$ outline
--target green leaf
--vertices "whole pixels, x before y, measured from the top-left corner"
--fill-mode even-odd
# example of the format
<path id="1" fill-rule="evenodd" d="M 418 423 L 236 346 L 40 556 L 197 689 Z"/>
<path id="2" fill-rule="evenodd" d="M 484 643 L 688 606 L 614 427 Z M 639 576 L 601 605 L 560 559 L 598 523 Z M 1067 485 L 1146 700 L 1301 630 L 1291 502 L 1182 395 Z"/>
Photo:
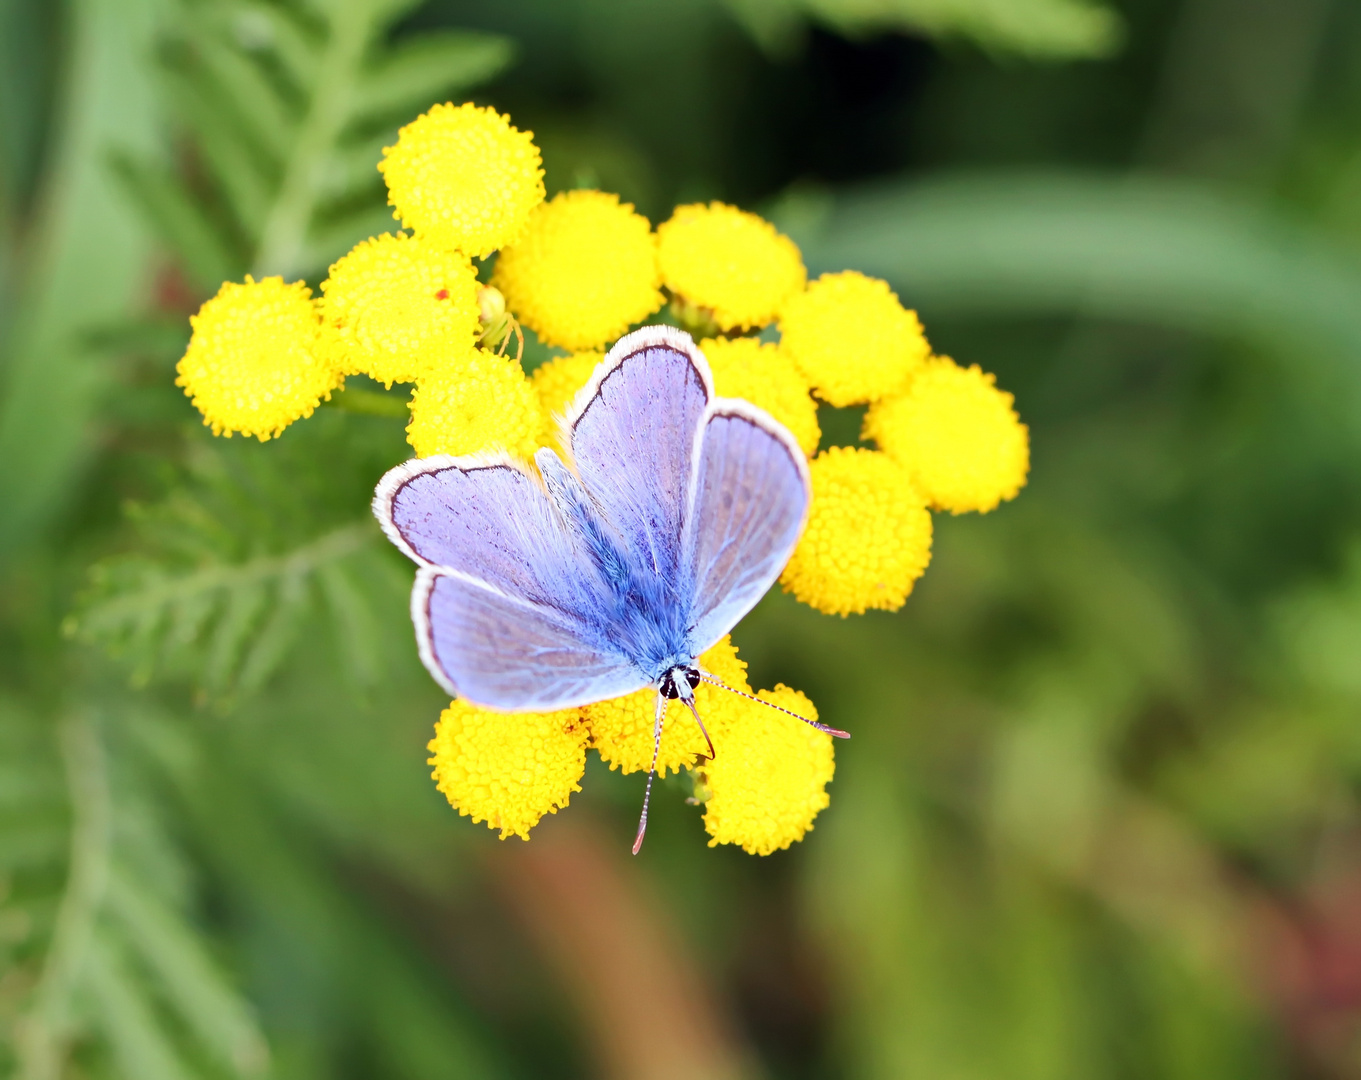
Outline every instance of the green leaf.
<path id="1" fill-rule="evenodd" d="M 226 983 L 204 948 L 199 936 L 124 869 L 115 866 L 110 878 L 108 905 L 110 915 L 117 921 L 130 949 L 159 983 L 166 1002 L 203 1044 L 240 1077 L 261 1074 L 268 1060 L 268 1050 L 256 1023 L 237 993 Z"/>
<path id="2" fill-rule="evenodd" d="M 724 0 L 731 11 L 761 45 L 774 52 L 787 52 L 795 40 L 803 17 L 820 21 L 851 38 L 891 30 L 925 33 L 937 37 L 964 37 L 987 49 L 1048 61 L 1111 55 L 1122 41 L 1122 24 L 1116 12 L 1096 0 Z"/>
<path id="3" fill-rule="evenodd" d="M 435 103 L 494 77 L 509 65 L 514 55 L 513 43 L 503 36 L 467 31 L 441 31 L 406 40 L 389 50 L 361 75 L 356 91 L 359 119 L 423 112 Z"/>
<path id="4" fill-rule="evenodd" d="M 112 157 L 111 167 L 163 242 L 186 269 L 199 289 L 205 292 L 215 292 L 222 281 L 237 277 L 240 272 L 241 259 L 232 252 L 230 243 L 199 201 L 192 196 L 178 177 L 169 171 L 140 161 L 125 153 Z"/>
<path id="5" fill-rule="evenodd" d="M 86 958 L 84 986 L 93 1000 L 95 1021 L 110 1046 L 121 1073 L 130 1080 L 193 1080 L 193 1076 L 159 1020 L 143 986 L 128 969 L 116 945 L 109 940 L 107 932 L 95 935 Z"/>
<path id="6" fill-rule="evenodd" d="M 1264 335 L 1297 351 L 1322 346 L 1330 356 L 1361 358 L 1361 264 L 1310 229 L 1195 183 L 1065 174 L 961 177 L 845 193 L 801 239 L 811 267 L 834 270 L 852 267 L 887 278 L 900 289 L 905 302 L 933 314 L 1082 312 L 1219 334 Z"/>

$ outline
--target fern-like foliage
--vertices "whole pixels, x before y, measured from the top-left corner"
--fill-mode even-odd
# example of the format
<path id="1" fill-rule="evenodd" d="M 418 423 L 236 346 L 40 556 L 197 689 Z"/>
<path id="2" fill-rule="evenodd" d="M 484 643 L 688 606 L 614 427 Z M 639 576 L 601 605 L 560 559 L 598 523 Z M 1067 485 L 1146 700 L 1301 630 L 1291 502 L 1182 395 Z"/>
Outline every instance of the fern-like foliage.
<path id="1" fill-rule="evenodd" d="M 102 645 L 128 666 L 133 684 L 144 686 L 157 676 L 186 679 L 219 705 L 260 688 L 283 663 L 309 620 L 336 642 L 335 669 L 361 686 L 379 677 L 385 648 L 378 611 L 400 609 L 408 579 L 394 562 L 367 508 L 372 485 L 386 463 L 401 455 L 398 426 L 384 419 L 352 417 L 328 409 L 285 439 L 267 446 L 202 438 L 195 442 L 184 477 L 159 504 L 129 506 L 132 547 L 95 565 L 84 603 L 67 622 L 67 633 L 81 640 Z"/>
<path id="2" fill-rule="evenodd" d="M 28 992 L 4 997 L 14 1008 L 0 1013 L 0 1067 L 22 1080 L 57 1080 L 75 1060 L 84 1074 L 156 1080 L 186 1080 L 191 1077 L 259 1077 L 265 1072 L 270 1054 L 251 1011 L 210 954 L 190 917 L 189 870 L 165 827 L 162 805 L 149 795 L 155 781 L 152 748 L 159 737 L 146 716 L 110 708 L 107 703 L 74 710 L 55 726 L 12 703 L 0 704 L 0 788 L 7 796 L 0 811 L 0 883 L 0 959 L 10 982 Z"/>
<path id="3" fill-rule="evenodd" d="M 445 97 L 461 94 L 500 71 L 512 57 L 510 42 L 500 36 L 464 31 L 447 31 L 388 42 L 391 25 L 413 6 L 410 0 L 338 0 L 332 3 L 273 0 L 178 0 L 173 24 L 165 37 L 159 59 L 167 90 L 166 98 L 181 125 L 187 162 L 180 167 L 123 157 L 115 165 L 162 240 L 201 290 L 244 273 L 313 277 L 362 237 L 394 227 L 376 168 L 383 147 L 394 141 L 397 126 Z"/>

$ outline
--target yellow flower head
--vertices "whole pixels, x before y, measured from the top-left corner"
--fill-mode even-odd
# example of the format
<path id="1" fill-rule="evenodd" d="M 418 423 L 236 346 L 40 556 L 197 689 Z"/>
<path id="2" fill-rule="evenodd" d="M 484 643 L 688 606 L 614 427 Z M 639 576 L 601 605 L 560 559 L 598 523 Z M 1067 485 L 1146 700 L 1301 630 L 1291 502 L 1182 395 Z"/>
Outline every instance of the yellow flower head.
<path id="1" fill-rule="evenodd" d="M 988 511 L 1016 496 L 1026 480 L 1029 462 L 1028 432 L 1013 410 L 1013 395 L 997 389 L 993 375 L 982 372 L 976 365 L 964 370 L 947 358 L 932 359 L 912 380 L 905 392 L 879 401 L 866 414 L 863 434 L 875 440 L 882 450 L 905 467 L 933 507 L 953 512 Z"/>
<path id="2" fill-rule="evenodd" d="M 531 382 L 539 397 L 543 419 L 539 437 L 539 445 L 559 448 L 558 436 L 559 432 L 558 418 L 564 414 L 580 389 L 587 383 L 595 369 L 604 358 L 604 354 L 597 351 L 587 351 L 548 360 L 531 374 Z"/>
<path id="3" fill-rule="evenodd" d="M 655 240 L 647 220 L 613 195 L 590 189 L 565 192 L 535 209 L 523 234 L 499 254 L 492 282 L 503 292 L 510 309 L 547 344 L 577 350 L 597 347 L 622 335 L 632 323 L 641 321 L 661 306 Z"/>
<path id="4" fill-rule="evenodd" d="M 674 294 L 713 313 L 713 318 L 723 330 L 760 327 L 774 321 L 785 301 L 805 286 L 806 272 L 797 246 L 762 218 L 718 202 L 678 206 L 671 218 L 657 229 L 659 262 L 664 283 Z"/>
<path id="5" fill-rule="evenodd" d="M 609 767 L 627 773 L 648 770 L 652 759 L 657 691 L 650 687 L 632 694 L 586 706 L 583 711 L 591 731 L 593 744 Z M 692 766 L 699 755 L 707 755 L 707 745 L 690 712 L 677 700 L 668 701 L 657 765 L 660 776 Z M 696 707 L 717 747 L 744 698 L 703 682 L 696 690 Z M 746 664 L 738 658 L 728 636 L 698 658 L 699 666 L 736 689 L 749 690 L 745 674 Z"/>
<path id="6" fill-rule="evenodd" d="M 394 382 L 413 382 L 424 373 L 462 360 L 473 350 L 479 323 L 476 275 L 466 256 L 402 235 L 385 234 L 364 241 L 330 268 L 330 276 L 322 285 L 322 347 L 334 364 L 347 374 L 365 374 L 390 386 Z"/>
<path id="7" fill-rule="evenodd" d="M 788 847 L 812 829 L 815 816 L 830 803 L 825 788 L 835 773 L 832 737 L 787 714 L 741 698 L 737 718 L 725 729 L 717 757 L 703 767 L 709 794 L 703 819 L 713 847 L 721 843 L 737 844 L 750 854 L 766 855 Z M 780 684 L 772 691 L 760 691 L 758 697 L 815 721 L 817 710 L 805 695 Z"/>
<path id="8" fill-rule="evenodd" d="M 542 423 L 537 395 L 516 361 L 479 348 L 460 367 L 423 377 L 418 383 L 411 402 L 411 419 L 407 429 L 408 440 L 420 458 L 444 453 L 459 456 L 500 448 L 525 459 L 532 456 Z"/>
<path id="9" fill-rule="evenodd" d="M 257 282 L 248 276 L 243 284 L 228 282 L 190 318 L 193 333 L 188 348 L 178 364 L 176 384 L 182 387 L 216 435 L 239 433 L 265 440 L 277 435 L 293 421 L 306 416 L 343 381 L 343 376 L 317 353 L 319 321 L 310 290 L 301 282 L 285 285 L 279 276 Z"/>
<path id="10" fill-rule="evenodd" d="M 545 713 L 508 714 L 491 711 L 456 699 L 442 713 L 428 747 L 432 755 L 429 760 L 437 786 L 459 813 L 500 831 L 501 840 L 513 834 L 528 840 L 528 832 L 543 816 L 567 805 L 571 794 L 579 791 L 589 733 L 577 709 Z"/>
<path id="11" fill-rule="evenodd" d="M 706 339 L 701 344 L 701 349 L 708 361 L 713 375 L 716 393 L 721 396 L 742 398 L 763 409 L 790 431 L 806 455 L 814 455 L 821 437 L 816 404 L 810 395 L 808 383 L 783 351 L 775 345 L 763 344 L 754 338 L 741 337 L 734 339 Z"/>
<path id="12" fill-rule="evenodd" d="M 887 283 L 852 271 L 824 275 L 786 303 L 780 315 L 781 342 L 821 398 L 838 407 L 873 401 L 901 388 L 930 352 L 916 313 L 903 308 Z"/>
<path id="13" fill-rule="evenodd" d="M 516 239 L 545 193 L 540 154 L 529 133 L 519 131 L 493 109 L 440 103 L 400 130 L 396 145 L 385 149 L 379 168 L 386 182 L 395 216 L 418 235 L 437 245 L 480 258 Z"/>
<path id="14" fill-rule="evenodd" d="M 907 471 L 884 453 L 859 448 L 833 447 L 818 456 L 810 465 L 813 496 L 808 526 L 780 580 L 782 585 L 798 599 L 827 614 L 862 613 L 869 608 L 893 610 L 900 608 L 930 560 L 932 520 Z"/>

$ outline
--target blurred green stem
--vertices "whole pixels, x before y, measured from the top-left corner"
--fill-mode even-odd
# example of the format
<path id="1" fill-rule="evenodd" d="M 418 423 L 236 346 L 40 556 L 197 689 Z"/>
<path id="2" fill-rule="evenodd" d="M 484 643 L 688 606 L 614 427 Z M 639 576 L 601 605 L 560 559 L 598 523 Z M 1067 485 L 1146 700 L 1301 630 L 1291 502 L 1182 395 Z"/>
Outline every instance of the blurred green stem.
<path id="1" fill-rule="evenodd" d="M 18 1042 L 20 1080 L 56 1080 L 61 1075 L 70 1025 L 70 1002 L 82 976 L 108 880 L 111 827 L 111 810 L 104 752 L 94 723 L 85 715 L 74 715 L 60 726 L 60 740 L 73 816 L 68 880 L 58 910 L 55 927 L 37 987 L 32 1011 L 25 1017 Z"/>
<path id="2" fill-rule="evenodd" d="M 356 414 L 403 419 L 407 419 L 409 412 L 409 404 L 405 398 L 391 394 L 358 388 L 347 388 L 335 393 L 327 404 L 338 409 Z"/>
<path id="3" fill-rule="evenodd" d="M 288 279 L 298 272 L 311 219 L 314 213 L 327 160 L 350 113 L 349 97 L 358 80 L 359 70 L 375 24 L 375 6 L 366 0 L 349 0 L 337 6 L 331 25 L 331 34 L 320 64 L 320 73 L 283 176 L 283 180 L 265 222 L 253 270 L 257 278 L 278 273 Z"/>

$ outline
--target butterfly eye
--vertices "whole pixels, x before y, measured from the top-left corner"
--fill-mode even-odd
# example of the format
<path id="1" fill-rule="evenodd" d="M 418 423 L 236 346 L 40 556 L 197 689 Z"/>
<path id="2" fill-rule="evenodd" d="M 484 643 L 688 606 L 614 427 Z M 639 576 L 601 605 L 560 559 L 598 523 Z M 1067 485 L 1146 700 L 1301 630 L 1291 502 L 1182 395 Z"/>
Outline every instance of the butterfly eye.
<path id="1" fill-rule="evenodd" d="M 686 669 L 685 675 L 687 681 L 692 690 L 698 687 L 702 679 L 700 671 L 694 667 L 690 667 Z"/>
<path id="2" fill-rule="evenodd" d="M 679 697 L 679 691 L 676 685 L 673 671 L 668 671 L 662 678 L 659 686 L 659 690 L 663 697 L 670 699 L 675 699 Z"/>

